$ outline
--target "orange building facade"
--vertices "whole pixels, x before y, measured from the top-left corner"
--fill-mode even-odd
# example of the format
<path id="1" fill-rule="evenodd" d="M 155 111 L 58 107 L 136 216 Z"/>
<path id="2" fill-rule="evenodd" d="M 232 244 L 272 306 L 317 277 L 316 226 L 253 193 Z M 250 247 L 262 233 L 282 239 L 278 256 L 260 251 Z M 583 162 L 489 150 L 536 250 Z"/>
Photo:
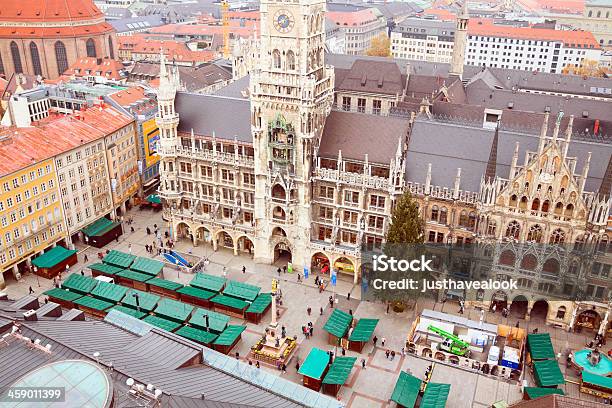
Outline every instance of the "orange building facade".
<path id="1" fill-rule="evenodd" d="M 104 15 L 94 4 L 92 0 L 22 0 L 14 2 L 5 2 L 0 13 L 0 74 L 8 78 L 15 73 L 22 73 L 41 76 L 45 78 L 54 79 L 61 75 L 80 58 L 87 57 L 109 58 L 113 59 L 117 57 L 117 45 L 114 29 L 105 20 Z"/>

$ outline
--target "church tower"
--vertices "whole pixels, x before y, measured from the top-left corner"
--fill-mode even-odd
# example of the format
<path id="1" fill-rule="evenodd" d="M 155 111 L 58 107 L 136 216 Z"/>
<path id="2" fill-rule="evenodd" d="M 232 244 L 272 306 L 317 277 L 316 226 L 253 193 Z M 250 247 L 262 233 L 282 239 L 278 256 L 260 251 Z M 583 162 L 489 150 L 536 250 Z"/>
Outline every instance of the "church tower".
<path id="1" fill-rule="evenodd" d="M 449 72 L 449 76 L 457 76 L 462 78 L 467 42 L 467 32 L 469 19 L 468 6 L 468 0 L 464 0 L 461 12 L 457 17 L 456 27 L 454 39 L 453 51 L 450 69 Z"/>
<path id="2" fill-rule="evenodd" d="M 261 23 L 261 39 L 260 58 L 257 70 L 251 73 L 251 121 L 255 159 L 255 223 L 256 230 L 255 261 L 271 263 L 280 258 L 300 268 L 305 265 L 305 256 L 310 238 L 311 221 L 309 204 L 311 200 L 310 176 L 314 150 L 321 135 L 325 119 L 330 112 L 333 99 L 333 68 L 324 66 L 325 27 L 325 0 L 298 0 L 291 2 L 276 0 L 262 0 L 260 5 Z"/>

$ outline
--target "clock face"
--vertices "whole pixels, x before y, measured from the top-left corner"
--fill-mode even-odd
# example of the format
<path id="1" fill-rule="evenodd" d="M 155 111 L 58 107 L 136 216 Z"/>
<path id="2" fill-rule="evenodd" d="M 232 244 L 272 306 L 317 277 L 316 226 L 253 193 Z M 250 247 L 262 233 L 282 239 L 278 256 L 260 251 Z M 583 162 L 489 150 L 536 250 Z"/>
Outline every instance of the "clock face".
<path id="1" fill-rule="evenodd" d="M 280 10 L 275 13 L 273 22 L 275 29 L 279 32 L 283 33 L 287 33 L 291 31 L 295 23 L 293 17 L 289 11 L 285 10 Z"/>

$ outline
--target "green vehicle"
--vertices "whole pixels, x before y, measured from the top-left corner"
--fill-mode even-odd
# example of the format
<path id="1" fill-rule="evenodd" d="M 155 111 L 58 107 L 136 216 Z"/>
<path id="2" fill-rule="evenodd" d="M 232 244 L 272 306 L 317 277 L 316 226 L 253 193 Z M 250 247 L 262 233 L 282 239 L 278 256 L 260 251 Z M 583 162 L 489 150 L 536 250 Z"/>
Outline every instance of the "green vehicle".
<path id="1" fill-rule="evenodd" d="M 467 357 L 469 358 L 470 354 L 469 343 L 452 334 L 445 331 L 432 325 L 428 325 L 428 330 L 439 335 L 443 338 L 443 342 L 438 345 L 438 348 L 443 351 L 446 351 L 459 356 Z"/>

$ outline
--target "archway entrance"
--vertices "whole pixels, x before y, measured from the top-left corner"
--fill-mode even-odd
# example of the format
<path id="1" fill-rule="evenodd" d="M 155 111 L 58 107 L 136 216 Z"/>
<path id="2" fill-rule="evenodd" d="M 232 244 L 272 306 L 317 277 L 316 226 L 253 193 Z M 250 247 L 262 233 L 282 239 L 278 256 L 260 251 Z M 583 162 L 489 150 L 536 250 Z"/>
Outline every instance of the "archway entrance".
<path id="1" fill-rule="evenodd" d="M 534 304 L 531 310 L 530 317 L 531 320 L 537 320 L 546 321 L 548 313 L 549 307 L 548 302 L 544 300 L 537 300 Z"/>
<path id="2" fill-rule="evenodd" d="M 522 295 L 519 295 L 514 298 L 512 302 L 509 310 L 512 317 L 521 318 L 521 319 L 525 318 L 528 308 L 528 301 L 526 297 Z"/>
<path id="3" fill-rule="evenodd" d="M 328 257 L 324 254 L 320 252 L 318 252 L 312 255 L 311 262 L 312 273 L 326 274 L 330 274 L 330 261 Z"/>
<path id="4" fill-rule="evenodd" d="M 254 251 L 254 245 L 252 241 L 247 237 L 243 236 L 238 239 L 238 251 L 241 252 L 245 252 L 249 254 L 250 255 L 252 255 Z"/>
<path id="5" fill-rule="evenodd" d="M 274 264 L 280 264 L 285 265 L 292 261 L 292 255 L 291 250 L 287 243 L 282 241 L 277 243 L 274 249 Z"/>
<path id="6" fill-rule="evenodd" d="M 595 331 L 599 329 L 601 321 L 601 317 L 595 310 L 589 309 L 591 310 L 585 310 L 581 312 L 578 316 L 576 320 L 575 327 L 577 328 L 584 329 L 592 331 Z"/>
<path id="7" fill-rule="evenodd" d="M 349 274 L 352 276 L 355 272 L 355 268 L 353 262 L 349 259 L 345 257 L 339 257 L 334 263 L 333 268 L 337 270 L 340 273 Z"/>
<path id="8" fill-rule="evenodd" d="M 212 242 L 212 235 L 210 231 L 207 228 L 203 227 L 198 227 L 196 231 L 196 247 L 201 242 L 207 243 Z"/>
<path id="9" fill-rule="evenodd" d="M 500 312 L 505 308 L 507 307 L 507 301 L 508 297 L 506 293 L 503 291 L 496 291 L 492 296 L 490 307 L 490 311 L 491 310 L 495 309 L 496 312 Z"/>
<path id="10" fill-rule="evenodd" d="M 176 229 L 177 239 L 184 239 L 182 238 L 192 239 L 191 236 L 191 231 L 190 227 L 186 224 L 182 222 L 181 222 L 177 224 Z"/>
<path id="11" fill-rule="evenodd" d="M 233 250 L 234 246 L 233 240 L 231 236 L 226 232 L 222 231 L 218 234 L 217 239 L 217 243 L 218 247 L 224 247 Z"/>

